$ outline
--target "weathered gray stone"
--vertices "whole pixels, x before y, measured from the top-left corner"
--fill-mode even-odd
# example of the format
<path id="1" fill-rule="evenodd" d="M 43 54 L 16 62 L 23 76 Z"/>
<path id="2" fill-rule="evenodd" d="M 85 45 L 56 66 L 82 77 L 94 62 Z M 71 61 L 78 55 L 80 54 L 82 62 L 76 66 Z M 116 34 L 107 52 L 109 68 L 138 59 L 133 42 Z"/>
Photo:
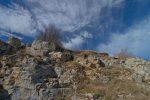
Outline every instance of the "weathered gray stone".
<path id="1" fill-rule="evenodd" d="M 16 48 L 16 49 L 21 47 L 21 42 L 18 38 L 12 37 L 10 37 L 8 41 L 8 44 L 15 48 Z"/>
<path id="2" fill-rule="evenodd" d="M 39 66 L 35 66 L 34 70 L 35 70 L 32 75 L 31 78 L 33 83 L 37 83 L 40 82 L 41 83 L 45 81 L 43 80 L 48 78 L 46 77 L 53 78 L 57 78 L 57 74 L 56 73 L 52 67 L 53 66 L 45 65 L 41 65 Z"/>
<path id="3" fill-rule="evenodd" d="M 143 81 L 150 84 L 150 72 L 149 74 L 145 74 L 145 77 L 144 75 Z"/>
<path id="4" fill-rule="evenodd" d="M 27 47 L 26 49 L 26 53 L 33 56 L 46 56 L 48 53 L 49 52 L 55 51 L 56 49 L 56 48 L 55 44 L 51 43 L 38 40 L 36 41 L 34 41 L 31 46 L 32 47 Z"/>
<path id="5" fill-rule="evenodd" d="M 59 67 L 56 67 L 54 68 L 56 73 L 57 73 L 58 77 L 60 77 L 61 76 L 63 72 L 63 68 Z"/>
<path id="6" fill-rule="evenodd" d="M 50 52 L 49 54 L 51 57 L 51 59 L 56 59 L 54 60 L 59 59 L 62 61 L 69 61 L 73 60 L 73 57 L 71 53 L 67 52 Z"/>
<path id="7" fill-rule="evenodd" d="M 139 73 L 134 73 L 132 76 L 135 81 L 139 83 L 142 83 L 143 81 L 144 75 L 138 74 Z"/>
<path id="8" fill-rule="evenodd" d="M 53 43 L 51 43 L 43 41 L 37 40 L 38 41 L 34 41 L 32 44 L 32 48 L 36 49 L 37 50 L 44 50 L 55 51 L 56 49 L 56 45 Z"/>
<path id="9" fill-rule="evenodd" d="M 82 56 L 75 59 L 75 61 L 76 61 L 83 65 L 84 66 L 90 67 L 91 65 L 97 67 L 105 67 L 105 64 L 99 59 L 101 58 L 95 55 L 87 55 L 87 57 Z"/>
<path id="10" fill-rule="evenodd" d="M 37 50 L 31 47 L 27 47 L 26 49 L 26 53 L 33 56 L 46 56 L 48 54 L 48 50 L 45 50 L 41 49 Z"/>
<path id="11" fill-rule="evenodd" d="M 149 87 L 150 81 L 150 63 L 144 60 L 135 58 L 129 58 L 125 59 L 108 57 L 106 54 L 100 56 L 99 53 L 94 52 L 94 54 L 89 52 L 85 54 L 80 53 L 76 53 L 68 51 L 59 52 L 54 50 L 52 45 L 46 42 L 39 41 L 35 41 L 31 47 L 26 47 L 26 53 L 22 49 L 16 53 L 12 55 L 3 56 L 0 60 L 0 79 L 6 91 L 2 93 L 1 90 L 5 90 L 0 88 L 0 96 L 6 97 L 11 93 L 11 100 L 57 100 L 59 95 L 60 99 L 62 97 L 75 95 L 78 90 L 82 92 L 87 92 L 80 95 L 76 95 L 73 99 L 85 100 L 86 99 L 94 99 L 94 93 L 90 93 L 90 91 L 94 92 L 95 91 L 101 95 L 101 92 L 104 92 L 102 97 L 98 99 L 103 99 L 103 96 L 107 95 L 107 91 L 110 90 L 110 93 L 112 93 L 111 89 L 115 88 L 116 84 L 120 84 L 116 87 L 117 89 L 116 96 L 118 96 L 119 100 L 126 96 L 130 97 L 130 93 L 128 93 L 128 84 L 128 80 L 132 87 L 130 90 L 133 94 L 132 89 L 136 83 L 141 85 L 150 91 Z M 137 87 L 134 91 L 138 94 L 141 90 L 139 92 Z M 103 91 L 97 91 L 97 88 Z M 125 86 L 125 92 L 123 90 Z M 145 95 L 143 91 L 142 95 Z M 145 91 L 145 93 L 150 94 Z"/>

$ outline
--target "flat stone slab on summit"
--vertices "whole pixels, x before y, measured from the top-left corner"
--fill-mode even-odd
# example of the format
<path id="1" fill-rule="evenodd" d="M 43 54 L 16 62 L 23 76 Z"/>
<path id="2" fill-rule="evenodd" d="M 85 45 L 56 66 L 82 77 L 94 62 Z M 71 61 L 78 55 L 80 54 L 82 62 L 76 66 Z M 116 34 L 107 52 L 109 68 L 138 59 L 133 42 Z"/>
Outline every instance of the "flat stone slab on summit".
<path id="1" fill-rule="evenodd" d="M 31 47 L 27 47 L 26 49 L 26 53 L 33 56 L 46 56 L 46 55 L 48 52 L 48 50 L 35 50 L 35 49 Z"/>

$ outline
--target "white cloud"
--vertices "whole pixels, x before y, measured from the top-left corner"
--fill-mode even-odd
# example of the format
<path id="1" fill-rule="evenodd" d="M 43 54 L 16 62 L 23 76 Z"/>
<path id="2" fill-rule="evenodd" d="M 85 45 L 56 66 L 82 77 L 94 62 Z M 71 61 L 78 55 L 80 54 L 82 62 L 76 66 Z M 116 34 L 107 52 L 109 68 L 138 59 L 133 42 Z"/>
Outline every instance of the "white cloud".
<path id="1" fill-rule="evenodd" d="M 26 0 L 26 4 L 29 5 L 31 10 L 34 14 L 38 20 L 39 23 L 42 23 L 47 25 L 50 24 L 54 24 L 59 27 L 63 29 L 65 31 L 73 31 L 79 28 L 88 24 L 94 20 L 97 20 L 103 7 L 110 6 L 108 7 L 116 6 L 121 3 L 122 0 L 43 0 Z M 34 8 L 33 6 L 34 4 Z M 35 6 L 36 5 L 38 6 Z"/>
<path id="2" fill-rule="evenodd" d="M 6 30 L 8 31 L 15 32 L 26 35 L 33 36 L 37 34 L 37 30 L 43 29 L 42 28 L 42 26 L 45 25 L 53 24 L 57 26 L 58 28 L 62 28 L 65 31 L 73 31 L 78 29 L 88 24 L 93 21 L 98 19 L 100 17 L 100 13 L 102 9 L 102 8 L 107 6 L 109 7 L 116 6 L 125 0 L 22 0 L 24 4 L 24 8 L 20 5 L 15 4 L 15 0 L 14 0 L 13 5 L 10 6 L 12 7 L 5 7 L 1 5 L 0 8 L 0 29 Z"/>
<path id="3" fill-rule="evenodd" d="M 88 33 L 90 32 L 84 31 L 80 33 L 82 34 L 81 35 L 85 38 L 92 38 L 93 37 L 92 34 Z"/>
<path id="4" fill-rule="evenodd" d="M 127 48 L 129 52 L 131 52 L 137 56 L 141 57 L 148 58 L 148 57 L 150 54 L 150 49 L 149 45 L 150 41 L 150 18 L 149 18 L 145 19 L 145 20 L 141 22 L 136 24 L 132 27 L 124 34 L 113 34 L 111 37 L 111 39 L 109 43 L 107 44 L 100 44 L 98 48 L 99 51 L 103 51 L 108 52 L 111 54 L 114 54 L 120 51 L 120 49 L 124 49 Z"/>
<path id="5" fill-rule="evenodd" d="M 70 49 L 81 49 L 82 46 L 85 42 L 86 44 L 87 39 L 94 37 L 92 35 L 92 34 L 86 31 L 85 31 L 83 32 L 82 32 L 78 35 L 77 35 L 69 40 L 70 41 L 64 42 L 63 43 L 64 47 Z"/>
<path id="6" fill-rule="evenodd" d="M 32 36 L 36 31 L 37 30 L 33 27 L 35 26 L 33 21 L 29 12 L 23 8 L 17 5 L 13 5 L 13 7 L 12 5 L 13 9 L 11 8 L 7 8 L 2 6 L 0 6 L 0 29 L 12 32 L 16 32 L 21 33 L 25 35 Z"/>

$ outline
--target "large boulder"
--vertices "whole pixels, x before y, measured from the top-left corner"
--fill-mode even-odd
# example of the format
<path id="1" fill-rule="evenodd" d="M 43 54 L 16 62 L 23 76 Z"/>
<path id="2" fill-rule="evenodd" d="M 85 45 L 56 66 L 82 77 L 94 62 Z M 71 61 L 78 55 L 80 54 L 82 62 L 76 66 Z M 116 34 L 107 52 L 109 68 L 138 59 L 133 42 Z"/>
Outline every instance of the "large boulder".
<path id="1" fill-rule="evenodd" d="M 38 41 L 34 41 L 32 44 L 32 48 L 36 49 L 37 50 L 44 50 L 55 51 L 56 49 L 56 45 L 54 43 L 50 43 L 45 41 L 36 40 Z"/>
<path id="2" fill-rule="evenodd" d="M 8 41 L 8 44 L 17 49 L 21 47 L 21 42 L 18 38 L 12 37 L 10 37 Z"/>
<path id="3" fill-rule="evenodd" d="M 53 43 L 46 42 L 44 41 L 37 40 L 33 42 L 31 46 L 32 47 L 28 47 L 27 46 L 26 53 L 31 55 L 34 56 L 44 56 L 48 54 L 48 52 L 51 52 L 56 50 L 56 45 Z"/>
<path id="4" fill-rule="evenodd" d="M 27 47 L 26 49 L 26 53 L 33 56 L 43 56 L 47 55 L 48 51 L 49 50 L 37 50 L 31 47 Z"/>

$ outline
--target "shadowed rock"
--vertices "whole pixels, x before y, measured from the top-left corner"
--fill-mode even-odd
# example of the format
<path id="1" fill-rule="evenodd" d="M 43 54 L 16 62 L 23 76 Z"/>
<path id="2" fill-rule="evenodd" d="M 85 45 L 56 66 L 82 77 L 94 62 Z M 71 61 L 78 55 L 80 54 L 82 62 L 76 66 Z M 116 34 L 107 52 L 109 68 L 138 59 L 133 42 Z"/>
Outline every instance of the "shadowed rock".
<path id="1" fill-rule="evenodd" d="M 11 96 L 9 95 L 8 91 L 4 89 L 4 88 L 0 83 L 0 100 L 11 100 Z"/>
<path id="2" fill-rule="evenodd" d="M 1 55 L 5 54 L 10 53 L 13 48 L 13 47 L 6 43 L 0 40 L 0 53 Z"/>
<path id="3" fill-rule="evenodd" d="M 8 41 L 8 44 L 15 48 L 15 49 L 19 49 L 21 46 L 21 42 L 18 38 L 12 37 L 10 37 Z"/>
<path id="4" fill-rule="evenodd" d="M 50 78 L 57 78 L 57 75 L 55 71 L 51 66 L 47 65 L 42 65 L 38 66 L 35 66 L 34 70 L 36 71 L 32 74 L 31 78 L 32 80 L 32 81 L 34 84 L 39 83 L 43 83 L 45 79 Z"/>

